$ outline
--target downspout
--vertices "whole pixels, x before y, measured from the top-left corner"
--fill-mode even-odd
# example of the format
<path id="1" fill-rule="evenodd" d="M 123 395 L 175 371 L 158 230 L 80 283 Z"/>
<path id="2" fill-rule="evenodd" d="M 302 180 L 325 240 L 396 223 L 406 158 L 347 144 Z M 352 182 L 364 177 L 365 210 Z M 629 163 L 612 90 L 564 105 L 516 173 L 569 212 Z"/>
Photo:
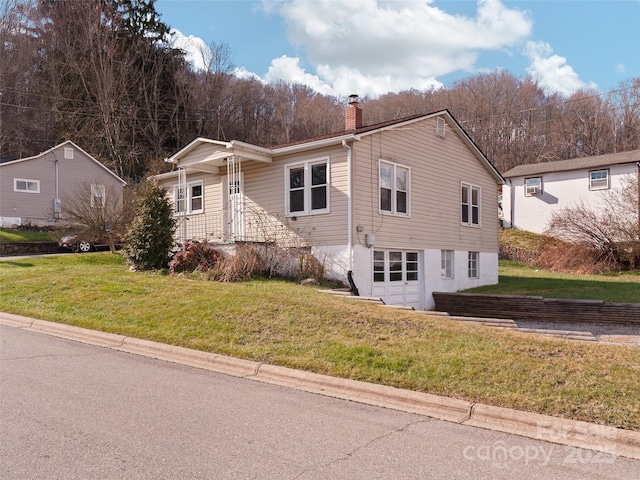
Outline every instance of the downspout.
<path id="1" fill-rule="evenodd" d="M 350 274 L 353 270 L 353 245 L 352 222 L 353 222 L 352 215 L 352 148 L 348 145 L 346 140 L 342 139 L 342 146 L 347 149 L 347 182 L 348 186 L 347 197 L 348 213 L 347 217 L 348 229 L 348 270 Z"/>
<path id="2" fill-rule="evenodd" d="M 55 157 L 55 190 L 54 209 L 53 207 L 54 213 L 54 218 L 61 218 L 61 207 L 59 193 L 59 160 Z"/>
<path id="3" fill-rule="evenodd" d="M 515 204 L 515 197 L 513 185 L 511 179 L 509 179 L 510 193 L 510 228 L 515 228 L 514 226 L 514 222 L 515 214 L 514 216 Z"/>

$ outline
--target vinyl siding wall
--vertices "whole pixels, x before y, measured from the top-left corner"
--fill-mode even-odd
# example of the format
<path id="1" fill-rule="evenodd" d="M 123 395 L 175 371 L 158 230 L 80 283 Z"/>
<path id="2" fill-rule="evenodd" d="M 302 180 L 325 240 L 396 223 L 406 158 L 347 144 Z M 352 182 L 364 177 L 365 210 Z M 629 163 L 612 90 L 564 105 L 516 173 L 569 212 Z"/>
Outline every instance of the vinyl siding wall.
<path id="1" fill-rule="evenodd" d="M 68 145 L 64 145 L 43 156 L 4 165 L 0 168 L 0 217 L 20 218 L 22 224 L 30 223 L 37 225 L 50 223 L 54 220 L 53 201 L 56 195 L 56 174 L 55 159 L 59 162 L 58 174 L 59 190 L 63 218 L 65 211 L 65 196 L 72 195 L 82 183 L 99 184 L 105 185 L 107 193 L 111 189 L 122 192 L 123 185 L 120 181 L 92 159 L 78 149 Z M 14 192 L 14 178 L 33 180 L 38 180 L 40 184 L 40 193 Z M 73 148 L 73 159 L 64 158 L 64 148 Z"/>
<path id="2" fill-rule="evenodd" d="M 235 158 L 240 161 L 244 192 L 245 229 L 246 239 L 256 241 L 275 240 L 284 244 L 327 246 L 347 243 L 347 190 L 346 150 L 341 147 L 333 147 L 302 154 L 288 155 L 275 158 L 272 164 Z M 285 206 L 285 166 L 291 164 L 328 157 L 330 172 L 329 213 L 296 216 L 295 218 L 286 215 Z M 193 172 L 187 175 L 187 183 L 204 180 L 204 213 L 188 215 L 187 238 L 202 239 L 206 238 L 210 241 L 224 241 L 223 226 L 226 216 L 226 168 L 222 167 L 219 174 Z M 195 149 L 183 163 L 188 164 L 198 158 L 205 158 L 207 153 L 204 149 Z M 177 177 L 161 180 L 162 185 L 166 187 L 173 201 L 173 187 L 179 183 Z M 216 229 L 219 234 L 210 234 Z"/>
<path id="3" fill-rule="evenodd" d="M 497 252 L 498 246 L 497 194 L 498 188 L 495 179 L 447 124 L 445 139 L 435 135 L 436 118 L 432 118 L 395 129 L 374 134 L 354 143 L 355 186 L 354 201 L 354 227 L 361 226 L 362 232 L 354 233 L 355 242 L 363 246 L 365 233 L 375 234 L 375 247 L 399 247 L 411 249 L 440 249 L 488 252 Z M 378 170 L 379 158 L 410 167 L 410 217 L 379 213 Z M 461 226 L 461 213 L 460 186 L 461 182 L 481 187 L 481 227 Z"/>

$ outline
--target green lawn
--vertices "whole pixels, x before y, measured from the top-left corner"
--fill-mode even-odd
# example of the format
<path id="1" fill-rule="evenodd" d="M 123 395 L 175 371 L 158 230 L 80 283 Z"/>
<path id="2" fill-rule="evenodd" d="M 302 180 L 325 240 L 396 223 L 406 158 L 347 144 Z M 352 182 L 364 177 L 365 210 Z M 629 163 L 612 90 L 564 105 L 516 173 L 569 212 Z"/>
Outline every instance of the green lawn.
<path id="1" fill-rule="evenodd" d="M 0 228 L 0 243 L 21 242 L 51 241 L 51 235 L 47 232 L 35 232 L 6 228 Z"/>
<path id="2" fill-rule="evenodd" d="M 561 298 L 592 299 L 623 303 L 640 303 L 640 272 L 632 272 L 604 275 L 579 275 L 556 273 L 538 269 L 518 262 L 500 261 L 499 278 L 499 285 L 485 286 L 467 290 L 466 293 L 475 293 L 542 296 L 548 298 Z"/>
<path id="3" fill-rule="evenodd" d="M 409 311 L 391 310 L 321 293 L 317 289 L 279 280 L 257 280 L 241 283 L 216 283 L 157 274 L 129 272 L 121 256 L 102 253 L 0 261 L 0 308 L 7 312 L 280 365 L 496 405 L 631 429 L 640 430 L 640 349 L 546 338 L 476 326 Z"/>

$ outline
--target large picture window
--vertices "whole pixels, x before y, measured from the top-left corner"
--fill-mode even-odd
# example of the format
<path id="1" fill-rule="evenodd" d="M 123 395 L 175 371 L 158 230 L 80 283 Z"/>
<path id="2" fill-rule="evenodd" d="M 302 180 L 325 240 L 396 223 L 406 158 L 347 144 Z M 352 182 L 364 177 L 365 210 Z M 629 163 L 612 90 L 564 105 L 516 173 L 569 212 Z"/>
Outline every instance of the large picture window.
<path id="1" fill-rule="evenodd" d="M 298 215 L 326 213 L 329 211 L 329 191 L 330 185 L 329 180 L 330 176 L 328 159 L 323 159 L 296 164 L 289 165 L 285 167 L 286 201 L 286 208 L 287 214 L 291 216 Z"/>
<path id="2" fill-rule="evenodd" d="M 394 214 L 407 216 L 409 215 L 410 195 L 410 168 L 401 165 L 384 161 L 380 161 L 379 166 L 379 183 L 380 211 Z"/>
<path id="3" fill-rule="evenodd" d="M 174 213 L 185 213 L 189 214 L 200 213 L 204 212 L 204 196 L 203 181 L 198 181 L 196 182 L 190 182 L 185 186 L 176 185 L 174 188 Z"/>
<path id="4" fill-rule="evenodd" d="M 463 225 L 476 226 L 481 226 L 480 191 L 480 187 L 479 187 L 463 183 L 461 185 L 461 222 Z"/>

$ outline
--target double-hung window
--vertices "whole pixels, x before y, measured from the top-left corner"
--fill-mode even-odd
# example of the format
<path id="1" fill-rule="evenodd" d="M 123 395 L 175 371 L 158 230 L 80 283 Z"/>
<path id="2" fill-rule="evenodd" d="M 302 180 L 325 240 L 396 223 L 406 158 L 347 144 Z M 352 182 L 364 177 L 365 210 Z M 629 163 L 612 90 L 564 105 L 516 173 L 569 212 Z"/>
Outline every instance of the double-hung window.
<path id="1" fill-rule="evenodd" d="M 468 254 L 468 278 L 479 278 L 479 252 L 470 251 Z"/>
<path id="2" fill-rule="evenodd" d="M 534 177 L 525 179 L 525 196 L 537 196 L 542 195 L 542 181 L 541 177 Z"/>
<path id="3" fill-rule="evenodd" d="M 380 209 L 381 213 L 387 212 L 393 214 L 407 216 L 409 215 L 410 196 L 410 168 L 401 165 L 381 160 L 379 163 L 379 183 Z"/>
<path id="4" fill-rule="evenodd" d="M 589 172 L 589 190 L 603 190 L 609 188 L 609 170 L 596 170 Z"/>
<path id="5" fill-rule="evenodd" d="M 454 251 L 450 250 L 441 250 L 441 278 L 452 279 L 454 278 Z"/>
<path id="6" fill-rule="evenodd" d="M 197 181 L 195 182 L 190 182 L 185 185 L 176 185 L 174 188 L 174 211 L 176 214 L 181 213 L 193 214 L 198 213 L 202 213 L 204 210 L 204 198 L 203 181 Z"/>
<path id="7" fill-rule="evenodd" d="M 481 226 L 480 193 L 480 187 L 467 184 L 461 182 L 461 222 L 463 225 L 474 226 Z"/>
<path id="8" fill-rule="evenodd" d="M 40 184 L 39 180 L 34 180 L 14 178 L 14 192 L 36 193 L 40 193 Z"/>
<path id="9" fill-rule="evenodd" d="M 105 205 L 105 185 L 97 184 L 91 184 L 90 188 L 91 190 L 91 200 L 90 200 L 92 208 L 103 208 Z"/>
<path id="10" fill-rule="evenodd" d="M 286 209 L 287 215 L 292 216 L 325 213 L 329 213 L 329 194 L 330 184 L 329 159 L 323 159 L 288 165 L 285 168 L 286 202 Z"/>

